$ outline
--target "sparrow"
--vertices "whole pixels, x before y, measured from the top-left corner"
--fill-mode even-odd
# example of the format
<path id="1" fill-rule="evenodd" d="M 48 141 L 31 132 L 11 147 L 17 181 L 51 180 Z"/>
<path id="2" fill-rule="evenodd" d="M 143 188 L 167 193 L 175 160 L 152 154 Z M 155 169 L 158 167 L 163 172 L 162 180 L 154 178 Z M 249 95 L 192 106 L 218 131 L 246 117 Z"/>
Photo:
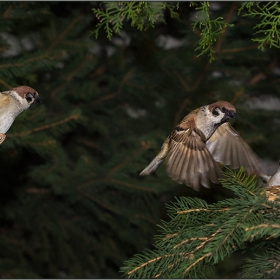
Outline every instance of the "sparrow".
<path id="1" fill-rule="evenodd" d="M 228 120 L 236 117 L 236 110 L 234 106 L 228 102 L 224 101 L 217 101 L 215 103 L 203 106 L 189 113 L 172 131 L 163 144 L 160 151 L 157 155 L 151 162 L 140 174 L 142 176 L 148 175 L 153 172 L 164 159 L 167 159 L 167 172 L 170 177 L 178 183 L 187 185 L 198 192 L 201 185 L 209 189 L 210 185 L 210 181 L 217 184 L 219 183 L 219 179 L 222 175 L 222 166 L 226 165 L 233 169 L 243 166 L 248 173 L 255 174 L 262 172 L 262 167 L 258 158 L 247 144 L 233 128 L 229 123 Z"/>
<path id="2" fill-rule="evenodd" d="M 24 110 L 28 109 L 32 103 L 36 102 L 40 102 L 40 100 L 38 92 L 32 88 L 28 86 L 19 86 L 11 89 L 7 91 L 0 92 L 0 145 L 4 141 L 6 136 L 5 134 L 9 129 L 17 116 Z"/>

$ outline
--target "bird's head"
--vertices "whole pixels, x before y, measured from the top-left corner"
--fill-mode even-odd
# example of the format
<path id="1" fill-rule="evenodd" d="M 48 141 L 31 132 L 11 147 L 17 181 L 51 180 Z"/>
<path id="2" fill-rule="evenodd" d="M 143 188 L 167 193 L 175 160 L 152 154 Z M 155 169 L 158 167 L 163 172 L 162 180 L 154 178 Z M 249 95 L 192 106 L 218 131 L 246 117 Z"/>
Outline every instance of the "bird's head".
<path id="1" fill-rule="evenodd" d="M 207 106 L 212 119 L 214 120 L 216 124 L 221 124 L 227 121 L 228 120 L 236 117 L 236 110 L 234 106 L 230 103 L 226 101 L 218 101 L 214 103 Z"/>
<path id="2" fill-rule="evenodd" d="M 206 105 L 201 107 L 196 110 L 197 113 L 195 119 L 195 123 L 197 128 L 205 135 L 206 139 L 208 139 L 213 133 L 217 128 L 217 127 L 231 118 L 235 118 L 236 112 L 236 110 L 234 106 L 228 102 L 224 101 L 218 101 L 212 104 L 208 105 Z"/>
<path id="3" fill-rule="evenodd" d="M 35 102 L 41 102 L 40 99 L 38 92 L 32 88 L 28 86 L 20 86 L 16 87 L 11 89 L 11 90 L 3 92 L 4 93 L 9 95 L 16 99 L 23 107 L 24 110 L 28 108 L 29 108 L 30 105 Z"/>

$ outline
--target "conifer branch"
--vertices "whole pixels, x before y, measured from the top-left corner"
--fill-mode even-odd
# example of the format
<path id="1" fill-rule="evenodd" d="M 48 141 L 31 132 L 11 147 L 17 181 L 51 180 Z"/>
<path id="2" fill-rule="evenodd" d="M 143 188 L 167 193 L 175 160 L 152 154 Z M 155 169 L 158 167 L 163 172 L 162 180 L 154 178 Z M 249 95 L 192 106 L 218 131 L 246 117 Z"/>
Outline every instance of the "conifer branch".
<path id="1" fill-rule="evenodd" d="M 0 83 L 4 85 L 5 87 L 5 88 L 9 89 L 13 87 L 11 86 L 4 81 L 5 80 L 0 79 Z"/>
<path id="2" fill-rule="evenodd" d="M 11 5 L 8 6 L 8 7 L 3 14 L 3 16 L 2 14 L 3 19 L 8 18 L 10 10 L 14 7 Z"/>
<path id="3" fill-rule="evenodd" d="M 275 224 L 268 223 L 264 224 L 260 224 L 256 226 L 245 228 L 245 231 L 255 230 L 256 229 L 271 228 L 275 228 L 279 229 L 280 227 L 280 225 L 279 224 Z"/>
<path id="4" fill-rule="evenodd" d="M 62 32 L 54 41 L 52 41 L 51 45 L 48 47 L 47 52 L 49 52 L 60 42 L 61 42 L 64 37 L 66 37 L 66 36 L 77 23 L 79 21 L 83 19 L 83 15 L 81 14 L 80 14 L 71 21 L 68 25 Z"/>
<path id="5" fill-rule="evenodd" d="M 242 169 L 236 171 L 226 170 L 222 182 L 223 186 L 233 190 L 237 197 L 218 202 L 214 204 L 208 204 L 199 199 L 181 198 L 170 208 L 171 222 L 164 222 L 162 235 L 157 237 L 156 248 L 153 252 L 152 264 L 148 259 L 148 252 L 141 258 L 138 254 L 137 259 L 125 262 L 127 269 L 130 265 L 136 265 L 139 271 L 130 269 L 129 277 L 156 277 L 152 269 L 156 267 L 161 270 L 155 274 L 158 277 L 192 277 L 202 277 L 203 273 L 201 270 L 202 266 L 210 266 L 217 263 L 237 250 L 243 249 L 255 240 L 276 240 L 279 236 L 279 224 L 275 223 L 275 218 L 277 218 L 273 212 L 279 213 L 275 203 L 271 204 L 267 199 L 261 188 L 257 183 L 255 178 L 247 175 Z M 161 257 L 157 257 L 157 253 L 160 256 L 168 256 L 164 262 Z M 201 204 L 205 205 L 202 208 L 194 207 Z M 177 232 L 170 233 L 172 227 Z M 140 270 L 144 265 L 147 266 L 144 270 Z M 126 269 L 122 267 L 122 271 L 127 273 Z M 262 223 L 257 222 L 262 220 L 268 222 Z M 268 211 L 273 211 L 270 215 Z"/>
<path id="6" fill-rule="evenodd" d="M 258 184 L 233 171 L 222 183 L 227 190 L 219 191 L 219 187 L 197 193 L 175 184 L 164 172 L 164 162 L 151 177 L 143 178 L 138 176 L 166 133 L 166 127 L 178 123 L 188 111 L 219 99 L 234 101 L 238 111 L 237 130 L 251 141 L 260 157 L 275 158 L 279 143 L 277 113 L 269 109 L 255 110 L 247 106 L 255 97 L 277 95 L 279 78 L 277 64 L 279 49 L 272 45 L 268 51 L 258 51 L 259 42 L 252 42 L 251 38 L 263 38 L 272 32 L 252 34 L 260 30 L 268 30 L 273 26 L 265 25 L 252 29 L 257 24 L 274 20 L 268 17 L 246 16 L 249 8 L 258 12 L 264 7 L 266 13 L 278 14 L 263 3 L 245 7 L 239 17 L 234 7 L 240 8 L 240 3 L 214 2 L 208 10 L 212 26 L 211 32 L 220 29 L 213 22 L 222 16 L 226 24 L 235 23 L 234 27 L 222 26 L 220 34 L 212 45 L 215 61 L 211 64 L 207 58 L 208 52 L 197 58 L 201 50 L 193 52 L 205 26 L 193 28 L 193 18 L 200 13 L 201 2 L 167 2 L 182 20 L 178 21 L 162 3 L 114 3 L 119 10 L 128 7 L 125 20 L 118 11 L 109 10 L 109 16 L 116 19 L 100 28 L 98 40 L 88 34 L 100 21 L 94 16 L 93 7 L 98 8 L 105 14 L 109 2 L 84 2 L 68 3 L 10 2 L 1 1 L 0 85 L 3 91 L 24 83 L 39 91 L 42 102 L 41 106 L 34 105 L 18 117 L 7 134 L 9 138 L 1 145 L 0 228 L 0 277 L 5 278 L 119 278 L 119 266 L 135 252 L 140 252 L 151 245 L 156 223 L 161 224 L 153 249 L 145 251 L 128 260 L 122 270 L 126 277 L 135 278 L 196 278 L 227 278 L 222 274 L 236 273 L 237 265 L 236 258 L 242 258 L 241 251 L 252 253 L 243 270 L 250 278 L 273 277 L 279 268 L 280 258 L 279 241 L 280 209 L 278 192 L 258 190 Z M 154 7 L 166 22 L 166 26 L 152 14 Z M 168 221 L 160 221 L 167 213 L 162 207 L 164 202 L 168 202 Z M 111 28 L 113 41 L 104 40 L 108 30 L 103 28 Z M 173 204 L 174 193 L 182 194 L 181 190 L 190 196 L 177 198 Z M 132 19 L 127 18 L 135 12 L 135 26 L 131 29 Z M 205 196 L 207 201 L 190 197 Z M 212 38 L 205 33 L 205 43 Z M 136 28 L 140 17 L 141 29 Z M 231 199 L 224 198 L 230 192 Z M 203 195 L 211 191 L 211 197 Z M 137 4 L 141 10 L 136 14 Z M 223 265 L 224 273 L 218 268 Z M 268 41 L 264 46 L 269 49 Z"/>
<path id="7" fill-rule="evenodd" d="M 33 133 L 36 132 L 52 128 L 53 127 L 61 125 L 68 122 L 72 120 L 76 120 L 80 118 L 80 115 L 78 114 L 74 114 L 70 116 L 63 119 L 59 121 L 48 124 L 25 131 L 18 133 L 12 133 L 7 136 L 8 137 L 15 137 L 28 135 Z"/>
<path id="8" fill-rule="evenodd" d="M 196 240 L 202 241 L 206 241 L 210 238 L 206 237 L 193 237 L 195 238 L 191 238 L 184 240 L 180 243 L 174 246 L 174 248 L 176 248 L 182 245 L 191 241 L 198 241 Z M 174 238 L 174 235 L 173 236 Z"/>
<path id="9" fill-rule="evenodd" d="M 127 272 L 127 275 L 130 275 L 134 273 L 138 270 L 152 263 L 162 259 L 165 258 L 172 256 L 174 255 L 163 255 L 165 256 L 160 256 L 152 259 L 142 264 L 137 267 L 136 267 L 132 270 Z"/>
<path id="10" fill-rule="evenodd" d="M 227 26 L 234 26 L 228 23 L 221 17 L 216 18 L 214 19 L 210 19 L 210 15 L 209 11 L 210 3 L 208 2 L 202 2 L 200 6 L 196 7 L 197 13 L 196 19 L 193 24 L 193 29 L 198 27 L 201 31 L 201 37 L 197 43 L 199 45 L 195 49 L 195 51 L 200 51 L 198 57 L 204 54 L 208 54 L 209 59 L 210 63 L 214 60 L 214 56 L 215 50 L 211 47 L 215 42 L 219 40 L 222 34 L 226 29 Z"/>
<path id="11" fill-rule="evenodd" d="M 119 34 L 125 20 L 131 20 L 131 26 L 135 26 L 140 30 L 145 30 L 150 27 L 154 27 L 155 19 L 165 23 L 163 15 L 159 9 L 168 9 L 172 17 L 179 17 L 178 13 L 174 11 L 175 7 L 164 2 L 158 5 L 151 5 L 142 1 L 135 4 L 134 2 L 107 2 L 107 7 L 104 12 L 101 8 L 92 9 L 99 21 L 95 29 L 92 33 L 97 38 L 101 28 L 105 29 L 110 40 L 114 32 Z M 210 63 L 215 59 L 214 56 L 215 52 L 222 52 L 221 47 L 227 27 L 231 27 L 234 25 L 229 23 L 236 8 L 235 2 L 232 4 L 225 21 L 222 16 L 212 19 L 210 17 L 210 2 L 206 1 L 198 3 L 191 2 L 189 6 L 194 6 L 197 13 L 196 18 L 192 24 L 194 33 L 200 30 L 200 38 L 194 51 L 199 51 L 198 57 L 207 53 Z M 266 45 L 278 48 L 280 47 L 280 22 L 278 14 L 280 9 L 278 3 L 269 2 L 265 4 L 250 2 L 241 3 L 239 10 L 239 14 L 246 8 L 247 12 L 244 16 L 260 18 L 260 23 L 256 24 L 255 28 L 260 29 L 254 33 L 265 35 L 262 37 L 251 39 L 258 43 L 258 48 L 263 50 Z M 217 40 L 217 44 L 214 48 L 213 45 Z M 179 1 L 176 6 L 178 10 Z M 234 49 L 235 53 L 238 48 Z M 226 52 L 230 52 L 228 49 Z"/>
<path id="12" fill-rule="evenodd" d="M 48 141 L 34 142 L 30 142 L 30 145 L 36 146 L 37 147 L 39 146 L 44 147 L 48 147 L 50 146 L 55 147 L 56 145 L 57 144 L 55 140 L 46 140 Z"/>
<path id="13" fill-rule="evenodd" d="M 132 184 L 131 184 L 123 180 L 113 179 L 115 178 L 110 178 L 108 181 L 115 184 L 123 186 L 127 188 L 139 190 L 143 190 L 142 191 L 154 193 L 156 191 L 152 188 L 145 187 L 135 184 L 136 183 Z"/>
<path id="14" fill-rule="evenodd" d="M 75 75 L 76 74 L 84 68 L 86 64 L 87 63 L 93 59 L 95 57 L 91 54 L 87 54 L 85 57 L 85 59 L 80 62 L 74 70 L 73 68 L 73 71 L 69 73 L 65 79 L 65 81 L 68 83 L 66 84 L 70 83 Z"/>
<path id="15" fill-rule="evenodd" d="M 82 189 L 81 186 L 78 186 L 77 189 L 81 195 L 82 195 L 95 203 L 105 209 L 112 212 L 113 213 L 120 214 L 120 210 L 115 207 L 113 207 L 104 202 L 87 192 Z"/>
<path id="16" fill-rule="evenodd" d="M 49 194 L 50 192 L 50 190 L 49 189 L 37 188 L 27 188 L 26 191 L 27 193 L 32 194 Z"/>
<path id="17" fill-rule="evenodd" d="M 242 277 L 245 278 L 251 278 L 253 275 L 255 279 L 264 278 L 275 278 L 280 269 L 280 259 L 279 250 L 280 249 L 275 246 L 271 246 L 273 247 L 267 249 L 267 251 L 264 255 L 256 254 L 254 259 L 248 259 L 246 264 L 243 267 Z"/>
<path id="18" fill-rule="evenodd" d="M 116 91 L 116 92 L 111 93 L 107 95 L 103 96 L 96 100 L 90 103 L 93 105 L 95 105 L 101 102 L 109 100 L 114 98 L 120 93 Z"/>
<path id="19" fill-rule="evenodd" d="M 199 208 L 197 209 L 190 209 L 176 212 L 178 213 L 176 214 L 182 215 L 180 214 L 185 214 L 193 212 L 206 212 L 204 211 L 209 212 L 221 212 L 230 210 L 230 208 L 218 209 L 211 209 Z"/>
<path id="20" fill-rule="evenodd" d="M 130 155 L 125 158 L 119 163 L 109 170 L 106 176 L 109 177 L 110 177 L 115 173 L 125 166 L 127 166 L 133 159 L 138 158 L 140 154 L 142 154 L 145 149 L 142 145 L 140 148 L 133 153 L 133 155 Z"/>
<path id="21" fill-rule="evenodd" d="M 202 261 L 206 258 L 211 256 L 211 253 L 209 252 L 205 254 L 196 260 L 196 261 L 189 265 L 189 267 L 184 271 L 183 275 L 185 275 L 191 270 L 193 266 L 197 265 L 198 263 Z"/>
<path id="22" fill-rule="evenodd" d="M 62 52 L 55 54 L 51 56 L 48 53 L 36 56 L 33 56 L 24 60 L 21 61 L 23 62 L 11 62 L 13 63 L 0 64 L 0 69 L 6 69 L 4 68 L 12 69 L 15 67 L 26 67 L 29 63 L 45 61 L 43 60 L 46 59 L 50 61 L 53 60 L 57 60 L 55 59 L 61 58 L 62 54 L 61 56 Z"/>
<path id="23" fill-rule="evenodd" d="M 194 92 L 199 86 L 205 77 L 207 72 L 208 67 L 210 66 L 210 62 L 208 61 L 206 61 L 205 65 L 200 73 L 196 78 L 195 76 L 195 81 L 193 85 L 192 87 L 191 85 L 190 91 L 192 91 Z M 189 97 L 186 97 L 181 103 L 179 108 L 176 113 L 174 120 L 174 126 L 177 124 L 182 117 L 182 113 L 185 109 L 187 105 L 190 101 Z"/>
<path id="24" fill-rule="evenodd" d="M 279 16 L 280 6 L 278 2 L 269 2 L 265 3 L 259 2 L 255 2 L 249 1 L 251 2 L 246 2 L 242 4 L 239 10 L 239 14 L 244 10 L 248 10 L 243 16 L 253 17 L 251 18 L 257 17 L 260 19 L 260 23 L 256 24 L 254 28 L 258 30 L 253 34 L 257 35 L 261 35 L 263 36 L 251 39 L 259 44 L 259 49 L 264 50 L 265 46 L 280 48 L 280 21 Z"/>
<path id="25" fill-rule="evenodd" d="M 253 50 L 259 48 L 259 45 L 255 44 L 250 46 L 239 47 L 227 49 L 222 49 L 218 52 L 223 53 L 233 53 L 244 52 L 249 50 Z"/>
<path id="26" fill-rule="evenodd" d="M 226 23 L 223 27 L 222 31 L 220 35 L 220 37 L 215 47 L 215 51 L 218 52 L 222 51 L 221 50 L 221 46 L 223 42 L 227 27 L 229 26 L 229 22 L 231 21 L 233 14 L 233 13 L 236 8 L 236 4 L 237 3 L 233 2 L 230 7 L 229 11 L 225 20 L 225 24 Z"/>
<path id="27" fill-rule="evenodd" d="M 165 9 L 169 11 L 172 17 L 178 17 L 178 13 L 174 10 L 179 7 L 179 3 L 175 6 L 166 2 L 147 2 L 145 1 L 133 2 L 127 1 L 129 2 L 104 2 L 106 7 L 104 10 L 99 8 L 99 9 L 94 8 L 93 11 L 99 21 L 94 30 L 91 34 L 94 34 L 97 39 L 99 31 L 102 27 L 106 30 L 107 38 L 111 39 L 114 32 L 115 33 L 120 34 L 120 32 L 123 27 L 123 21 L 131 21 L 131 26 L 135 26 L 139 30 L 145 30 L 150 27 L 154 27 L 155 22 L 158 21 L 165 23 L 164 15 L 162 11 Z"/>
<path id="28" fill-rule="evenodd" d="M 107 95 L 101 97 L 91 103 L 93 105 L 95 105 L 101 102 L 109 100 L 114 98 L 122 93 L 122 90 L 126 83 L 129 79 L 130 77 L 133 73 L 135 69 L 135 66 L 134 66 L 130 68 L 122 78 L 118 87 L 117 91 L 114 92 Z"/>

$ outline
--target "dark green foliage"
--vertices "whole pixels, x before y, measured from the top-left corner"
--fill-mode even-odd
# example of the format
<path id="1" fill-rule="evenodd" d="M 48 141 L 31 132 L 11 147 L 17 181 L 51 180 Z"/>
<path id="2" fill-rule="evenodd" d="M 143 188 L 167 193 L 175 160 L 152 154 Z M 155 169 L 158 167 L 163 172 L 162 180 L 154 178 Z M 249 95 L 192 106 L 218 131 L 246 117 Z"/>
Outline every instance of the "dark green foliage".
<path id="1" fill-rule="evenodd" d="M 108 60 L 102 45 L 88 36 L 93 23 L 92 3 L 57 3 L 7 2 L 1 4 L 1 18 L 0 28 L 13 38 L 13 45 L 9 45 L 9 40 L 3 40 L 0 77 L 1 89 L 5 90 L 21 84 L 26 84 L 35 88 L 41 96 L 42 104 L 33 106 L 19 116 L 7 134 L 7 138 L 0 148 L 1 159 L 0 218 L 0 274 L 2 278 L 117 277 L 120 264 L 134 252 L 149 245 L 159 216 L 159 208 L 163 204 L 157 196 L 158 188 L 153 188 L 139 181 L 138 174 L 141 164 L 137 163 L 137 158 L 142 155 L 146 148 L 137 137 L 137 124 L 126 114 L 126 107 L 133 103 L 129 89 L 122 90 L 125 80 L 129 78 L 131 65 L 127 65 L 122 69 L 116 68 L 122 58 L 115 55 L 112 60 Z M 7 49 L 16 49 L 13 56 L 4 56 Z M 28 46 L 22 45 L 26 39 Z"/>
<path id="2" fill-rule="evenodd" d="M 244 266 L 243 275 L 250 278 L 263 278 L 275 276 L 279 269 L 279 262 L 280 256 L 279 251 L 274 248 L 279 241 L 280 234 L 279 230 L 280 226 L 279 202 L 271 202 L 266 199 L 265 191 L 256 182 L 255 178 L 251 178 L 241 170 L 233 172 L 229 170 L 225 173 L 225 177 L 221 182 L 223 186 L 232 190 L 236 196 L 229 199 L 225 199 L 213 204 L 209 204 L 205 201 L 198 198 L 189 198 L 185 197 L 177 198 L 176 202 L 167 207 L 170 218 L 169 222 L 162 221 L 160 227 L 161 234 L 156 237 L 155 250 L 147 251 L 141 255 L 136 255 L 131 259 L 126 261 L 122 270 L 128 278 L 204 278 L 213 277 L 211 268 L 217 263 L 222 261 L 229 255 L 238 250 L 258 252 L 264 251 L 262 255 L 257 257 L 257 261 L 249 260 L 248 264 Z"/>
<path id="3" fill-rule="evenodd" d="M 279 262 L 280 264 L 279 248 L 272 243 L 270 243 L 268 249 L 266 249 L 262 255 L 256 254 L 254 259 L 249 259 L 247 260 L 247 264 L 243 266 L 243 272 L 242 276 L 245 278 L 252 278 L 253 275 L 255 279 L 256 278 L 274 278 L 278 279 L 279 277 Z"/>
<path id="4" fill-rule="evenodd" d="M 216 10 L 210 5 L 210 11 L 213 18 L 223 17 L 227 24 L 222 35 L 213 43 L 215 60 L 210 64 L 207 56 L 198 56 L 194 51 L 200 38 L 200 30 L 193 28 L 196 6 L 184 1 L 173 9 L 180 15 L 180 21 L 173 18 L 171 10 L 162 14 L 166 24 L 155 21 L 153 27 L 142 31 L 130 26 L 130 22 L 123 22 L 121 35 L 113 35 L 110 42 L 106 37 L 106 33 L 101 30 L 97 39 L 90 35 L 99 23 L 92 10 L 100 7 L 101 3 L 95 2 L 1 2 L 0 41 L 0 89 L 5 90 L 21 84 L 30 85 L 38 91 L 43 104 L 35 104 L 17 117 L 0 149 L 1 164 L 0 169 L 0 277 L 5 278 L 71 278 L 120 277 L 119 269 L 125 260 L 151 246 L 157 223 L 165 217 L 164 203 L 170 202 L 175 195 L 193 197 L 192 207 L 202 206 L 232 195 L 226 188 L 214 188 L 197 193 L 170 180 L 165 172 L 164 163 L 148 178 L 139 177 L 140 172 L 158 152 L 161 145 L 175 124 L 194 108 L 222 99 L 232 102 L 237 108 L 237 118 L 233 124 L 240 134 L 261 157 L 279 161 L 279 110 L 251 109 L 247 103 L 262 95 L 265 101 L 269 96 L 279 97 L 279 75 L 278 71 L 279 49 L 266 47 L 262 52 L 251 39 L 257 19 L 238 16 L 239 3 L 222 2 Z M 181 44 L 173 48 L 166 48 L 168 35 L 177 40 Z"/>

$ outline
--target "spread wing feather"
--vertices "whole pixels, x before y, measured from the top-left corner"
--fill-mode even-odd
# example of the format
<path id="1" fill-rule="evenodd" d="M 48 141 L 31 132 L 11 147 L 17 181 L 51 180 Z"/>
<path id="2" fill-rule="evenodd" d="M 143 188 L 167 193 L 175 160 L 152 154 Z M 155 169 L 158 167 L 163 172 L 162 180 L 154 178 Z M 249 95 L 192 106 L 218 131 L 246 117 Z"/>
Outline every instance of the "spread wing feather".
<path id="1" fill-rule="evenodd" d="M 228 122 L 219 126 L 213 134 L 206 143 L 206 146 L 210 152 L 214 159 L 216 161 L 228 166 L 233 169 L 237 169 L 243 166 L 246 171 L 253 174 L 255 173 L 259 174 L 262 173 L 262 169 L 260 161 L 256 155 L 251 149 L 248 145 L 240 136 L 231 126 Z"/>
<path id="2" fill-rule="evenodd" d="M 215 183 L 219 183 L 218 179 L 220 176 L 221 169 L 218 163 L 214 161 L 204 142 L 198 132 L 190 128 L 188 129 L 179 131 L 175 129 L 169 136 L 169 150 L 167 156 L 167 172 L 171 178 L 181 184 L 185 183 L 186 185 L 195 189 L 195 190 L 199 190 L 199 186 L 210 187 L 209 180 Z"/>

